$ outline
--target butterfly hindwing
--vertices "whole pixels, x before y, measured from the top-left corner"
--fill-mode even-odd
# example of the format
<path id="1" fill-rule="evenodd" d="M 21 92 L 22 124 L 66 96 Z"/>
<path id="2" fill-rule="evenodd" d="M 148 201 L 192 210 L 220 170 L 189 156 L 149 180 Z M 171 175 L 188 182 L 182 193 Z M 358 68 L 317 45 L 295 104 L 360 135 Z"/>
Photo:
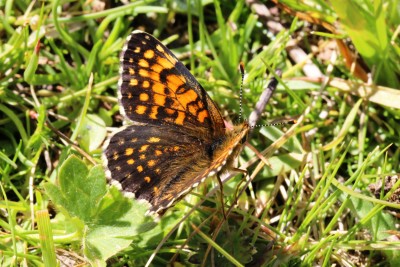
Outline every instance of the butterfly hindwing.
<path id="1" fill-rule="evenodd" d="M 188 189 L 192 188 L 193 184 L 200 182 L 203 177 L 195 178 L 193 175 L 206 168 L 211 164 L 212 158 L 204 152 L 204 148 L 198 142 L 198 140 L 179 131 L 172 129 L 165 131 L 158 126 L 142 125 L 131 125 L 116 133 L 110 139 L 109 144 L 105 152 L 108 168 L 112 180 L 118 183 L 123 191 L 133 193 L 137 199 L 145 199 L 150 202 L 154 211 L 167 206 L 172 201 Z"/>

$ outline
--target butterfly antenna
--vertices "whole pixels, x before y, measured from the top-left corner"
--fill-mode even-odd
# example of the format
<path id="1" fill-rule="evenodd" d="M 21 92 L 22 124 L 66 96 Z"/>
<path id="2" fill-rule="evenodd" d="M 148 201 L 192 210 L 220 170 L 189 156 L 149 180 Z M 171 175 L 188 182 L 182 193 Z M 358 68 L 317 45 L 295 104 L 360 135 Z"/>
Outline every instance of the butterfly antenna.
<path id="1" fill-rule="evenodd" d="M 241 122 L 242 112 L 242 93 L 243 89 L 244 75 L 244 63 L 242 62 L 240 62 L 239 66 L 241 74 L 241 82 L 239 94 L 239 123 Z"/>

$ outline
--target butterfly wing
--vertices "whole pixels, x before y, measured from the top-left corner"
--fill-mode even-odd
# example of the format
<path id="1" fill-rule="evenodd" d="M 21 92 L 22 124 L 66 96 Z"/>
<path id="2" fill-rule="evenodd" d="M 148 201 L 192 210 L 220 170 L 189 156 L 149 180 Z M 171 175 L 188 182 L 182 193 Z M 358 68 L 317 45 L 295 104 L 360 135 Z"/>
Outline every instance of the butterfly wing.
<path id="1" fill-rule="evenodd" d="M 242 133 L 247 132 L 244 128 L 235 135 L 226 135 L 224 122 L 218 108 L 201 86 L 182 63 L 163 45 L 156 39 L 147 33 L 135 31 L 129 36 L 121 54 L 121 62 L 119 86 L 119 96 L 121 111 L 129 120 L 140 123 L 125 127 L 110 138 L 104 153 L 104 158 L 108 171 L 108 178 L 125 192 L 134 194 L 136 198 L 148 201 L 151 205 L 151 211 L 158 212 L 167 208 L 208 176 L 220 170 L 228 160 L 234 149 L 242 138 Z"/>
<path id="2" fill-rule="evenodd" d="M 223 119 L 217 107 L 202 87 L 188 70 L 172 53 L 167 47 L 151 35 L 140 31 L 134 31 L 128 37 L 120 58 L 121 64 L 119 86 L 119 98 L 121 106 L 121 113 L 131 120 L 137 122 L 158 125 L 167 124 L 176 127 L 184 127 L 189 131 L 196 130 L 212 136 L 213 139 L 225 135 L 225 128 Z"/>
<path id="3" fill-rule="evenodd" d="M 191 136 L 185 134 L 174 128 L 164 130 L 162 126 L 150 125 L 131 125 L 116 133 L 112 136 L 105 151 L 105 160 L 108 170 L 108 175 L 111 179 L 111 182 L 117 185 L 125 192 L 133 193 L 137 199 L 144 199 L 150 203 L 152 211 L 158 211 L 167 208 L 178 198 L 189 191 L 195 183 L 199 183 L 202 178 L 196 176 L 211 164 L 212 157 L 206 153 L 202 144 L 197 140 Z"/>

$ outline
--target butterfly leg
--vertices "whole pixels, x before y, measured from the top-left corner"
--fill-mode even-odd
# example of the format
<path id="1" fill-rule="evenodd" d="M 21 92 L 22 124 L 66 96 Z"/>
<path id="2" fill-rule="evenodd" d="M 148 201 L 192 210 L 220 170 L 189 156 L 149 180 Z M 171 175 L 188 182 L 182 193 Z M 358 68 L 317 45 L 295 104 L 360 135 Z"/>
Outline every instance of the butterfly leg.
<path id="1" fill-rule="evenodd" d="M 239 189 L 244 181 L 247 181 L 245 186 L 246 188 L 249 184 L 249 180 L 250 178 L 247 170 L 242 169 L 238 168 L 231 168 L 230 171 L 233 172 L 242 173 L 244 178 L 246 178 L 247 179 L 242 179 L 238 185 L 237 185 L 235 194 L 235 198 L 231 206 L 231 207 L 228 212 L 236 205 L 238 200 L 240 196 L 243 192 L 244 190 L 242 189 L 239 193 Z"/>
<path id="2" fill-rule="evenodd" d="M 221 179 L 218 173 L 216 176 L 220 187 L 220 194 L 221 206 L 223 214 L 225 220 L 227 219 L 224 206 L 224 199 L 223 188 L 223 184 Z"/>

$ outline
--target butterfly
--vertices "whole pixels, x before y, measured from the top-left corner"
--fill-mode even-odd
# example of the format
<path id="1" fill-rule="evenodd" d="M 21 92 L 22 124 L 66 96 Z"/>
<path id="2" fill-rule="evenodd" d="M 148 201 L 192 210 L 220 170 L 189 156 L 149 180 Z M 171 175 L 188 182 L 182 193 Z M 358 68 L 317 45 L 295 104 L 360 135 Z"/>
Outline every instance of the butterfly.
<path id="1" fill-rule="evenodd" d="M 228 129 L 216 104 L 190 72 L 167 47 L 149 33 L 134 30 L 128 37 L 120 55 L 120 76 L 118 84 L 118 96 L 121 113 L 129 123 L 113 134 L 105 145 L 103 156 L 108 180 L 125 193 L 150 203 L 150 212 L 162 213 L 209 176 L 218 174 L 230 168 L 240 150 L 249 130 L 249 125 L 245 122 Z"/>

